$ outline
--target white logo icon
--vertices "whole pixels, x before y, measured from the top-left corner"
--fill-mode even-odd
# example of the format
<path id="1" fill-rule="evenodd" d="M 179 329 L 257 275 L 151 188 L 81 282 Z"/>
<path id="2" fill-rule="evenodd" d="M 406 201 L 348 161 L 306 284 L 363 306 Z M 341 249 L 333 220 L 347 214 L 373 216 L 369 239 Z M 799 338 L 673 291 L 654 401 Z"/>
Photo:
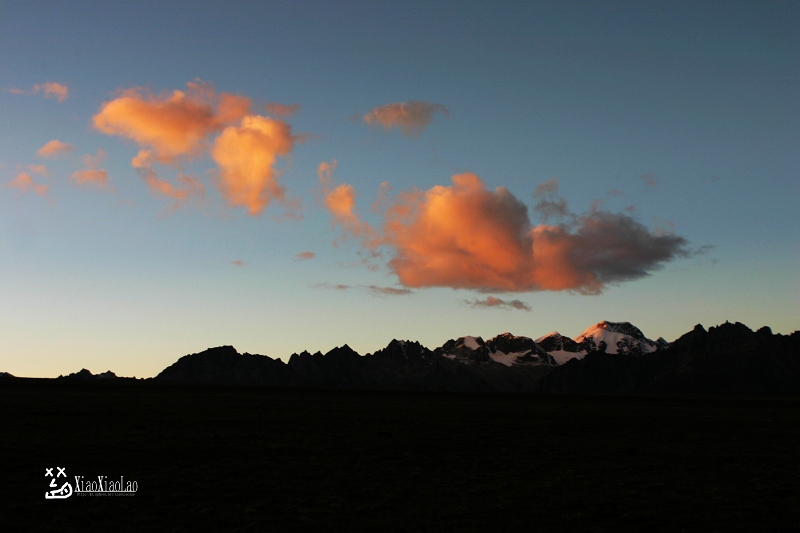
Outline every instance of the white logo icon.
<path id="1" fill-rule="evenodd" d="M 54 490 L 51 490 L 45 493 L 45 499 L 65 499 L 71 496 L 73 492 L 72 486 L 66 480 L 67 476 L 65 472 L 65 467 L 56 467 L 58 472 L 54 477 L 53 472 L 53 468 L 46 468 L 45 477 L 52 477 L 49 487 Z M 58 489 L 57 478 L 62 476 L 65 478 L 64 484 Z"/>

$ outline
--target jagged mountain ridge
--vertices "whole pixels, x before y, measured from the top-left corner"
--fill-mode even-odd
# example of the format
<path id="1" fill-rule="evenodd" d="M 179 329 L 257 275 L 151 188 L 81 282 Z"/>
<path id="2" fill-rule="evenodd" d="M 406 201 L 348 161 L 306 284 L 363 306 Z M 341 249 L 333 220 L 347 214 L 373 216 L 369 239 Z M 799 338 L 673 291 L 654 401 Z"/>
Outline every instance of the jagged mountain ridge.
<path id="1" fill-rule="evenodd" d="M 775 335 L 766 327 L 754 332 L 740 323 L 727 323 L 706 330 L 700 325 L 671 344 L 647 339 L 638 329 L 628 323 L 600 322 L 574 340 L 554 332 L 536 340 L 505 333 L 485 341 L 479 337 L 459 337 L 432 351 L 418 342 L 393 340 L 381 350 L 362 356 L 346 345 L 326 352 L 293 354 L 288 363 L 265 356 L 240 353 L 231 346 L 223 346 L 184 356 L 152 379 L 157 382 L 245 386 L 391 390 L 543 392 L 580 393 L 685 392 L 800 394 L 800 331 L 789 335 Z M 111 371 L 95 376 L 86 369 L 61 379 L 119 381 Z"/>

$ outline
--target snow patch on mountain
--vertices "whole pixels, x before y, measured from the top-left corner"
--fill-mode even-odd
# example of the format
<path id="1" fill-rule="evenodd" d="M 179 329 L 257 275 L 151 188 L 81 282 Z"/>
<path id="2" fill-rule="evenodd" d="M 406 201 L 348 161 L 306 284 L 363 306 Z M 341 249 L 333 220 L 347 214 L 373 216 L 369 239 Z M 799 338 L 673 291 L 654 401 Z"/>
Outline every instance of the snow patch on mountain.
<path id="1" fill-rule="evenodd" d="M 555 350 L 547 353 L 555 360 L 558 365 L 562 365 L 572 359 L 583 359 L 587 352 L 583 351 L 579 352 L 572 352 L 564 350 Z"/>
<path id="2" fill-rule="evenodd" d="M 463 345 L 468 348 L 472 350 L 477 350 L 481 347 L 476 338 L 471 336 L 466 336 L 458 340 L 461 340 Z"/>
<path id="3" fill-rule="evenodd" d="M 528 354 L 529 352 L 524 351 L 522 352 L 514 352 L 510 353 L 496 352 L 490 352 L 490 358 L 494 361 L 509 367 L 517 364 L 517 359 L 522 356 Z"/>

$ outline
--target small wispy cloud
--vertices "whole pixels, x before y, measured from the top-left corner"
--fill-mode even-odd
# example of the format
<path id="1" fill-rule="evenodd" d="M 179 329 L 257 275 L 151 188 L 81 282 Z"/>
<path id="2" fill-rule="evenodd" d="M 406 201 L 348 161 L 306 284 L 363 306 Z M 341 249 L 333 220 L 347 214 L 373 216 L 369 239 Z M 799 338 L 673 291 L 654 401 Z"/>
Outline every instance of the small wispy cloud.
<path id="1" fill-rule="evenodd" d="M 307 252 L 301 252 L 297 254 L 296 253 L 295 259 L 298 260 L 307 260 L 314 259 L 315 257 L 315 253 L 310 251 L 305 251 Z"/>
<path id="2" fill-rule="evenodd" d="M 47 169 L 45 165 L 31 164 L 26 167 L 31 171 L 31 172 L 45 176 L 47 176 Z"/>
<path id="3" fill-rule="evenodd" d="M 412 290 L 404 288 L 384 287 L 373 285 L 354 285 L 340 284 L 316 283 L 311 287 L 325 289 L 330 289 L 340 291 L 358 290 L 368 292 L 370 295 L 378 297 L 391 296 L 400 296 L 414 293 Z"/>
<path id="4" fill-rule="evenodd" d="M 236 260 L 229 262 L 233 265 L 239 267 L 247 266 L 250 263 L 244 262 L 244 261 L 240 259 L 236 259 Z"/>
<path id="5" fill-rule="evenodd" d="M 317 288 L 344 291 L 354 288 L 353 286 L 344 284 L 317 283 L 316 283 L 311 286 Z"/>
<path id="6" fill-rule="evenodd" d="M 104 190 L 112 190 L 109 184 L 109 180 L 107 171 L 101 167 L 103 161 L 106 157 L 104 150 L 99 149 L 96 156 L 88 154 L 84 155 L 83 159 L 85 167 L 73 173 L 71 177 L 72 181 L 78 185 L 85 185 Z"/>
<path id="7" fill-rule="evenodd" d="M 445 115 L 450 115 L 445 105 L 420 101 L 410 101 L 401 103 L 392 103 L 374 108 L 366 114 L 362 116 L 362 120 L 369 125 L 380 125 L 386 130 L 396 128 L 409 137 L 419 136 L 432 120 L 434 115 L 439 112 Z"/>
<path id="8" fill-rule="evenodd" d="M 59 141 L 57 138 L 48 142 L 37 151 L 37 154 L 42 157 L 52 157 L 72 152 L 74 149 L 73 145 Z"/>
<path id="9" fill-rule="evenodd" d="M 655 188 L 658 184 L 658 180 L 653 172 L 648 172 L 637 177 L 643 181 L 645 185 L 649 188 Z"/>
<path id="10" fill-rule="evenodd" d="M 296 114 L 300 111 L 301 106 L 297 104 L 286 105 L 274 102 L 270 102 L 265 105 L 265 108 L 268 114 L 275 115 L 283 117 L 290 117 Z"/>
<path id="11" fill-rule="evenodd" d="M 382 287 L 371 285 L 366 288 L 374 295 L 379 296 L 398 296 L 405 295 L 413 293 L 413 291 L 409 289 L 403 288 L 386 287 Z"/>
<path id="12" fill-rule="evenodd" d="M 491 296 L 489 296 L 483 300 L 475 299 L 471 301 L 469 300 L 464 300 L 464 303 L 472 307 L 479 308 L 492 308 L 494 307 L 511 310 L 511 309 L 527 311 L 531 311 L 531 307 L 527 304 L 517 299 L 511 300 L 505 300 Z"/>
<path id="13" fill-rule="evenodd" d="M 60 104 L 69 97 L 69 88 L 63 84 L 55 82 L 45 82 L 45 83 L 33 85 L 30 90 L 15 88 L 11 88 L 7 89 L 9 93 L 22 95 L 27 94 L 41 94 L 46 98 L 55 98 Z"/>

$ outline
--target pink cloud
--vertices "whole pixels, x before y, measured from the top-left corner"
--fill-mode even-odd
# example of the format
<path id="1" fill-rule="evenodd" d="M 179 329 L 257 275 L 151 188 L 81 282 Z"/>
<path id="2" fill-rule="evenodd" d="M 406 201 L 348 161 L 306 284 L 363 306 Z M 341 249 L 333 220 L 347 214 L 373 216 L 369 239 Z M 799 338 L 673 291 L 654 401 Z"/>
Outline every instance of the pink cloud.
<path id="1" fill-rule="evenodd" d="M 305 251 L 307 252 L 301 252 L 297 254 L 296 254 L 295 258 L 298 260 L 307 260 L 314 259 L 315 257 L 315 253 L 310 251 Z"/>
<path id="2" fill-rule="evenodd" d="M 33 92 L 38 93 L 41 91 L 46 98 L 55 98 L 60 103 L 69 97 L 69 90 L 66 85 L 55 82 L 48 82 L 41 84 L 33 85 Z"/>
<path id="3" fill-rule="evenodd" d="M 72 152 L 74 150 L 74 146 L 70 144 L 64 143 L 56 139 L 55 139 L 48 142 L 37 151 L 37 154 L 42 157 L 51 157 Z"/>
<path id="4" fill-rule="evenodd" d="M 23 193 L 32 192 L 42 197 L 46 196 L 49 187 L 47 185 L 36 183 L 27 172 L 21 172 L 12 180 L 3 185 L 4 187 L 18 190 Z"/>

